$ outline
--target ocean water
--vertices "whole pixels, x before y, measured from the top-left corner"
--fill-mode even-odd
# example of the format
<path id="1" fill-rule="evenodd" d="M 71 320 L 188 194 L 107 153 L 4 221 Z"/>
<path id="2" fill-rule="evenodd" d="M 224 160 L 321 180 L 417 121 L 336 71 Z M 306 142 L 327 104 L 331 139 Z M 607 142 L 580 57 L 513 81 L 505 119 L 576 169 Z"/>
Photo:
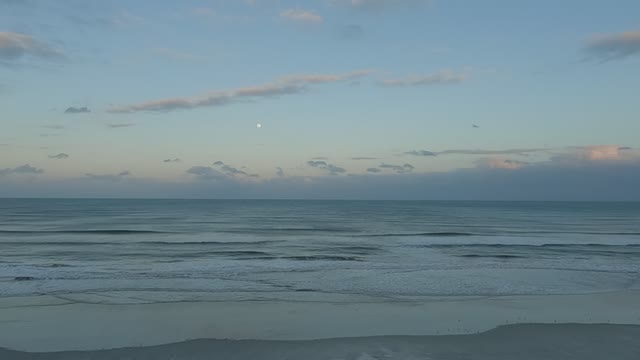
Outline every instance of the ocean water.
<path id="1" fill-rule="evenodd" d="M 200 200 L 98 200 L 0 199 L 0 297 L 48 294 L 99 303 L 143 303 L 181 301 L 274 300 L 348 302 L 385 301 L 410 301 L 427 297 L 492 296 L 531 294 L 578 294 L 640 288 L 640 203 L 484 202 L 300 201 Z"/>

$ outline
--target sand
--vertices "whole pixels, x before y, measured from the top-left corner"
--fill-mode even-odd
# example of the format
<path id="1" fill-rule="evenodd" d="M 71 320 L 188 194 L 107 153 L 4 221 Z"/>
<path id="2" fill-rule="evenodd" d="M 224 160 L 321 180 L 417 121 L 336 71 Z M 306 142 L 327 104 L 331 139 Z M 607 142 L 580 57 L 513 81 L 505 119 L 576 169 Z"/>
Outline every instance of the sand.
<path id="1" fill-rule="evenodd" d="M 166 345 L 80 352 L 36 353 L 18 352 L 0 349 L 0 358 L 8 360 L 63 359 L 67 360 L 80 359 L 257 359 L 265 360 L 276 359 L 434 359 L 465 359 L 486 360 L 515 359 L 522 360 L 535 359 L 558 360 L 623 359 L 637 360 L 640 356 L 640 326 L 599 324 L 521 324 L 504 326 L 481 334 L 413 337 L 401 336 L 350 338 L 300 341 L 222 340 L 195 340 Z"/>
<path id="2" fill-rule="evenodd" d="M 226 354 L 217 358 L 259 359 L 295 358 L 314 359 L 380 359 L 389 358 L 478 359 L 509 358 L 530 359 L 577 358 L 640 359 L 640 326 L 640 298 L 640 291 L 577 295 L 516 296 L 485 298 L 436 298 L 404 302 L 376 302 L 355 304 L 312 302 L 214 302 L 131 304 L 112 304 L 94 303 L 97 297 L 91 294 L 0 299 L 0 348 L 40 353 L 0 352 L 0 359 L 148 358 L 152 359 L 173 358 L 212 358 L 210 354 Z M 69 353 L 42 353 L 75 350 L 113 349 L 135 347 L 107 352 Z M 183 342 L 191 339 L 252 339 L 248 342 L 226 340 L 202 340 Z M 325 357 L 313 357 L 315 346 Z M 507 324 L 529 324 L 513 326 Z"/>

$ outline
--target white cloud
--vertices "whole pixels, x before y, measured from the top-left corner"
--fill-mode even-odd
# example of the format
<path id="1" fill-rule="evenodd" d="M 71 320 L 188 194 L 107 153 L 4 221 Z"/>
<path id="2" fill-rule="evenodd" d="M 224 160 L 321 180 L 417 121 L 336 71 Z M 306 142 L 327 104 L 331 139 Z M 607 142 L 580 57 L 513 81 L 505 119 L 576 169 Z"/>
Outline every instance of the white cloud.
<path id="1" fill-rule="evenodd" d="M 323 23 L 324 20 L 322 16 L 313 11 L 310 11 L 298 9 L 288 9 L 290 10 L 285 10 L 280 13 L 280 17 L 285 20 L 297 23 L 308 24 L 313 24 L 315 25 Z"/>

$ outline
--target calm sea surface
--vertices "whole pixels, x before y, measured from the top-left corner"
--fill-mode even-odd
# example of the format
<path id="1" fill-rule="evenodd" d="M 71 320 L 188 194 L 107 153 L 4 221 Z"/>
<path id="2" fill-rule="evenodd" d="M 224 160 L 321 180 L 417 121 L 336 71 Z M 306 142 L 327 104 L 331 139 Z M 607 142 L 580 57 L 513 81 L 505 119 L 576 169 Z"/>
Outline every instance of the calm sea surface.
<path id="1" fill-rule="evenodd" d="M 364 301 L 402 301 L 434 296 L 492 296 L 522 294 L 572 294 L 640 288 L 640 203 L 482 202 L 308 201 L 146 200 L 104 200 L 0 199 L 0 297 L 43 294 L 108 303 L 139 303 L 165 301 L 270 300 L 351 302 Z"/>

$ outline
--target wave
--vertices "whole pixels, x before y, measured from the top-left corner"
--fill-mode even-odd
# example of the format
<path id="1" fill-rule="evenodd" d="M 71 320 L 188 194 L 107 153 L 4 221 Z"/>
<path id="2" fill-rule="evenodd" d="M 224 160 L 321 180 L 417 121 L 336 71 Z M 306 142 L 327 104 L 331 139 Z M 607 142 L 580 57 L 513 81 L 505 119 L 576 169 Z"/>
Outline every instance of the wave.
<path id="1" fill-rule="evenodd" d="M 111 242 L 99 241 L 25 241 L 21 242 L 13 241 L 0 241 L 0 244 L 7 245 L 21 245 L 25 246 L 34 245 L 65 246 L 82 246 L 105 245 L 116 245 L 120 246 L 127 245 L 144 245 L 169 246 L 201 246 L 242 245 L 254 245 L 269 244 L 279 242 L 279 241 L 274 240 L 272 241 L 249 241 L 245 242 L 237 241 L 211 241 L 189 242 L 177 242 L 155 241 L 120 242 L 116 241 Z"/>
<path id="2" fill-rule="evenodd" d="M 374 234 L 376 233 L 368 234 L 363 234 L 353 235 L 353 237 L 413 237 L 417 236 L 436 237 L 453 237 L 476 236 L 483 236 L 483 234 L 470 233 L 464 232 L 419 232 L 417 233 L 390 233 Z"/>
<path id="3" fill-rule="evenodd" d="M 309 255 L 307 256 L 264 256 L 258 257 L 244 258 L 244 260 L 282 260 L 305 261 L 363 261 L 360 257 L 346 256 L 322 255 Z"/>
<path id="4" fill-rule="evenodd" d="M 165 231 L 149 230 L 116 229 L 104 229 L 100 230 L 0 230 L 0 234 L 15 234 L 34 235 L 41 234 L 45 235 L 50 234 L 93 234 L 112 235 L 135 234 L 175 234 L 176 232 Z"/>

